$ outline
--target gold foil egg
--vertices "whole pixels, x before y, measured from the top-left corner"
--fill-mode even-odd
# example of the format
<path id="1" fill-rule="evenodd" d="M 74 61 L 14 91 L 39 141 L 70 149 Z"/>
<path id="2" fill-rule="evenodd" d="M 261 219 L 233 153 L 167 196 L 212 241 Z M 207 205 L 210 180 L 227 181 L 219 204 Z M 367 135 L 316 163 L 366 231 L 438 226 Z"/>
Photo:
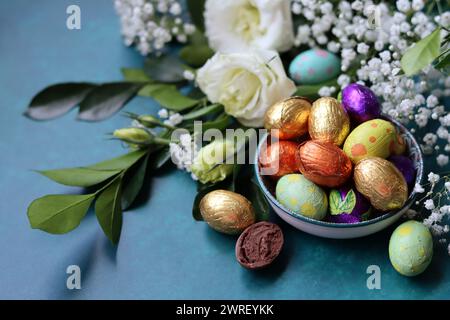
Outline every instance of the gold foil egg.
<path id="1" fill-rule="evenodd" d="M 265 115 L 264 127 L 268 130 L 277 129 L 277 131 L 270 132 L 272 133 L 278 138 L 283 140 L 286 139 L 298 138 L 308 132 L 308 120 L 311 108 L 311 103 L 306 98 L 298 97 L 292 97 L 276 103 L 268 109 Z"/>
<path id="2" fill-rule="evenodd" d="M 348 114 L 340 103 L 335 99 L 331 97 L 321 97 L 313 103 L 309 119 L 309 133 L 312 139 L 315 140 L 332 143 L 339 146 L 343 143 L 350 131 L 350 120 Z"/>
<path id="3" fill-rule="evenodd" d="M 405 203 L 408 197 L 408 189 L 406 181 L 401 172 L 397 169 L 393 163 L 379 157 L 369 157 L 358 162 L 354 169 L 354 179 L 357 190 L 366 197 L 375 208 L 382 211 L 387 211 L 401 208 Z"/>
<path id="4" fill-rule="evenodd" d="M 255 213 L 250 201 L 240 194 L 225 190 L 216 190 L 210 192 L 204 196 L 200 202 L 199 206 L 202 217 L 208 224 L 211 227 L 217 231 L 227 234 L 238 234 L 255 222 Z"/>

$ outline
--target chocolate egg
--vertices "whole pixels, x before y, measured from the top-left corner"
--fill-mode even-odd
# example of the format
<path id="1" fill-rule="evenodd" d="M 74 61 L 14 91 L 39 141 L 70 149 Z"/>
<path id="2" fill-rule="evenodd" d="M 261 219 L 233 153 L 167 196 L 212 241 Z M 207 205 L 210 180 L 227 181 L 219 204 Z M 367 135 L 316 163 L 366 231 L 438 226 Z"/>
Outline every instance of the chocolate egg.
<path id="1" fill-rule="evenodd" d="M 273 223 L 263 221 L 253 224 L 244 230 L 238 239 L 235 248 L 235 252 L 238 262 L 244 267 L 250 269 L 257 269 L 265 267 L 272 263 L 279 254 L 283 246 L 284 240 L 283 234 L 279 226 Z"/>
<path id="2" fill-rule="evenodd" d="M 342 103 L 344 107 L 354 122 L 361 123 L 369 120 L 374 119 L 379 117 L 381 113 L 381 106 L 377 98 L 373 92 L 367 87 L 356 83 L 352 83 L 345 87 L 342 92 Z"/>
<path id="3" fill-rule="evenodd" d="M 406 276 L 415 276 L 423 272 L 429 265 L 432 259 L 433 253 L 433 243 L 432 236 L 428 228 L 422 223 L 415 221 L 406 221 L 395 229 L 389 241 L 389 256 L 391 263 L 397 272 Z"/>
<path id="4" fill-rule="evenodd" d="M 329 221 L 336 223 L 357 223 L 368 219 L 371 212 L 371 206 L 369 201 L 360 193 L 355 189 L 352 188 L 348 185 L 335 189 L 331 189 L 329 197 L 330 212 Z"/>
<path id="5" fill-rule="evenodd" d="M 322 220 L 326 216 L 328 205 L 328 201 L 326 193 L 318 186 L 304 177 L 302 174 L 291 174 L 281 177 L 276 186 L 276 198 L 283 206 L 295 213 L 317 220 Z"/>
<path id="6" fill-rule="evenodd" d="M 217 231 L 228 234 L 239 234 L 247 227 L 255 222 L 255 213 L 253 208 L 251 202 L 241 195 L 227 190 L 216 190 L 210 192 L 204 196 L 200 202 L 199 206 L 202 217 L 207 223 L 211 227 Z"/>
<path id="7" fill-rule="evenodd" d="M 336 187 L 345 183 L 351 175 L 352 169 L 352 164 L 350 160 L 340 148 L 333 144 L 319 141 L 310 140 L 302 144 L 298 150 L 297 157 L 298 166 L 301 173 L 308 179 L 321 186 L 330 187 Z"/>
<path id="8" fill-rule="evenodd" d="M 308 123 L 309 127 L 309 133 L 312 139 L 320 141 L 333 143 L 339 146 L 342 144 L 349 133 L 350 129 L 350 122 L 349 117 L 340 103 L 335 99 L 331 97 L 323 97 L 318 99 L 313 103 Z"/>
<path id="9" fill-rule="evenodd" d="M 294 80 L 296 83 L 307 84 L 316 84 L 325 82 L 334 78 L 340 73 L 340 59 L 332 53 L 321 49 L 310 49 L 301 53 L 294 58 L 290 64 L 288 72 L 289 71 L 290 78 Z"/>
<path id="10" fill-rule="evenodd" d="M 350 133 L 345 141 L 343 148 L 344 151 L 354 164 L 355 163 L 362 159 L 373 156 L 377 157 L 386 158 L 390 155 L 395 145 L 397 134 L 394 125 L 388 121 L 380 119 L 375 119 L 368 121 L 361 124 L 352 131 Z"/>
<path id="11" fill-rule="evenodd" d="M 377 157 L 369 157 L 358 162 L 354 169 L 354 180 L 357 190 L 366 197 L 374 208 L 383 211 L 387 211 L 401 208 L 405 203 L 408 197 L 408 189 L 405 179 L 399 170 L 390 161 Z"/>
<path id="12" fill-rule="evenodd" d="M 393 163 L 396 167 L 403 175 L 405 179 L 408 186 L 411 187 L 413 186 L 415 180 L 416 172 L 413 161 L 409 158 L 405 156 L 398 155 L 394 155 L 390 157 L 389 156 L 388 160 Z"/>
<path id="13" fill-rule="evenodd" d="M 265 115 L 265 121 L 264 126 L 267 130 L 271 130 L 270 133 L 280 139 L 290 139 L 299 137 L 308 132 L 308 120 L 311 108 L 311 103 L 306 98 L 298 97 L 291 97 L 272 105 L 267 111 Z"/>
<path id="14" fill-rule="evenodd" d="M 390 148 L 391 154 L 396 155 L 402 155 L 405 153 L 406 149 L 406 143 L 404 138 L 398 133 L 397 132 L 394 143 L 393 144 L 392 143 Z"/>
<path id="15" fill-rule="evenodd" d="M 259 157 L 260 171 L 262 175 L 269 175 L 274 178 L 278 178 L 289 173 L 293 173 L 298 171 L 298 166 L 296 160 L 296 156 L 298 144 L 294 142 L 285 140 L 281 140 L 261 149 L 261 153 Z"/>

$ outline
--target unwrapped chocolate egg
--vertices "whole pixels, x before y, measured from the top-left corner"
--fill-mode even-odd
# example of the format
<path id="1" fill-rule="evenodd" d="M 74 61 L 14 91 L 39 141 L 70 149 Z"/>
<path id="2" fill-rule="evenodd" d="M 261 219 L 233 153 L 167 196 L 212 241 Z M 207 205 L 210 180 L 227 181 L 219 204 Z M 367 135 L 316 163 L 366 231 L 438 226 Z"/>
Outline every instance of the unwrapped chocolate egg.
<path id="1" fill-rule="evenodd" d="M 298 172 L 298 166 L 296 160 L 296 156 L 298 144 L 294 142 L 285 140 L 280 140 L 261 149 L 261 153 L 259 157 L 260 171 L 262 175 L 268 175 L 274 178 L 278 178 L 286 174 Z"/>
<path id="2" fill-rule="evenodd" d="M 319 49 L 310 49 L 301 53 L 294 58 L 290 64 L 288 71 L 291 79 L 292 79 L 297 83 L 305 84 L 306 85 L 323 83 L 336 77 L 340 74 L 341 66 L 340 58 L 334 54 L 325 50 Z"/>
<path id="3" fill-rule="evenodd" d="M 369 201 L 360 193 L 355 189 L 348 185 L 346 185 L 337 189 L 332 189 L 329 196 L 330 214 L 329 221 L 336 223 L 357 223 L 368 219 L 371 212 L 371 206 Z"/>
<path id="4" fill-rule="evenodd" d="M 351 175 L 352 171 L 352 164 L 350 160 L 340 148 L 333 144 L 319 141 L 310 140 L 302 144 L 298 150 L 297 157 L 298 166 L 301 173 L 308 179 L 321 186 L 330 187 L 336 187 L 345 183 Z"/>
<path id="5" fill-rule="evenodd" d="M 354 122 L 361 123 L 369 120 L 374 119 L 379 117 L 381 113 L 381 106 L 377 98 L 373 92 L 367 87 L 356 83 L 352 83 L 345 87 L 342 91 L 342 103 L 344 107 Z"/>
<path id="6" fill-rule="evenodd" d="M 406 181 L 407 185 L 411 188 L 414 184 L 416 173 L 415 167 L 413 161 L 409 158 L 405 156 L 398 155 L 394 155 L 386 159 L 393 163 L 396 167 L 403 175 Z"/>
<path id="7" fill-rule="evenodd" d="M 396 168 L 394 164 L 387 160 L 377 157 L 369 157 L 358 162 L 354 169 L 354 180 L 357 190 L 366 197 L 374 208 L 383 211 L 387 211 L 401 208 L 405 203 L 408 197 L 408 188 L 405 179 L 400 171 Z"/>
<path id="8" fill-rule="evenodd" d="M 308 120 L 311 108 L 311 103 L 306 98 L 298 97 L 292 97 L 274 104 L 266 111 L 264 126 L 267 130 L 271 130 L 271 134 L 280 139 L 291 139 L 299 137 L 308 132 Z"/>
<path id="9" fill-rule="evenodd" d="M 312 139 L 320 141 L 333 143 L 339 146 L 342 144 L 349 133 L 350 129 L 350 121 L 347 113 L 339 102 L 335 99 L 331 97 L 323 97 L 318 99 L 313 103 L 308 123 L 309 127 L 309 133 Z"/>
<path id="10" fill-rule="evenodd" d="M 363 123 L 358 126 L 352 131 L 350 133 L 345 141 L 343 148 L 344 151 L 354 164 L 355 163 L 364 158 L 373 156 L 377 157 L 386 158 L 390 155 L 395 145 L 397 134 L 394 125 L 388 121 L 380 119 L 374 119 Z"/>
<path id="11" fill-rule="evenodd" d="M 241 195 L 227 190 L 216 190 L 210 192 L 204 196 L 200 202 L 199 206 L 202 217 L 208 224 L 211 227 L 217 231 L 228 234 L 239 234 L 247 227 L 255 222 L 255 213 L 251 202 Z"/>
<path id="12" fill-rule="evenodd" d="M 277 182 L 276 189 L 276 199 L 285 207 L 295 213 L 317 220 L 322 220 L 326 216 L 328 205 L 328 201 L 326 193 L 318 186 L 300 174 L 289 174 L 284 176 Z"/>
<path id="13" fill-rule="evenodd" d="M 389 257 L 392 264 L 396 271 L 405 276 L 415 276 L 423 272 L 428 267 L 432 260 L 433 254 L 433 241 L 432 236 L 428 228 L 424 224 L 417 221 L 406 221 L 395 229 L 389 241 Z"/>

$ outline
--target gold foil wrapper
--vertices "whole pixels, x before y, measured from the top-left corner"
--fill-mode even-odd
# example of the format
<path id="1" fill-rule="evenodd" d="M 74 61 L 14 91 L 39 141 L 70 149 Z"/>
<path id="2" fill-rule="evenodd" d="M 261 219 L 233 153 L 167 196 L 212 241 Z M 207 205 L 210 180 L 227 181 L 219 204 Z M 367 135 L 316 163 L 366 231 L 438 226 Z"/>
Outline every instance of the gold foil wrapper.
<path id="1" fill-rule="evenodd" d="M 315 140 L 332 143 L 339 146 L 343 143 L 350 131 L 350 120 L 348 115 L 341 104 L 335 99 L 331 97 L 322 97 L 314 102 L 312 106 L 311 113 L 309 117 L 309 133 L 312 139 Z"/>
<path id="2" fill-rule="evenodd" d="M 239 234 L 246 228 L 255 222 L 255 213 L 250 201 L 241 195 L 227 190 L 215 190 L 205 195 L 200 202 L 199 206 L 201 214 L 204 220 L 211 227 L 217 231 L 227 234 Z"/>
<path id="3" fill-rule="evenodd" d="M 394 164 L 384 159 L 377 157 L 369 157 L 358 162 L 354 169 L 354 179 L 357 190 L 367 198 L 368 198 L 373 207 L 382 211 L 387 211 L 401 208 L 405 203 L 408 197 L 408 189 L 406 181 L 400 171 L 396 168 Z"/>
<path id="4" fill-rule="evenodd" d="M 341 149 L 335 145 L 331 143 L 311 140 L 301 145 L 298 151 L 297 160 L 300 172 L 309 180 L 321 186 L 328 187 L 337 187 L 345 183 L 350 178 L 352 171 L 352 165 L 351 161 Z"/>
<path id="5" fill-rule="evenodd" d="M 278 129 L 277 137 L 280 139 L 291 139 L 299 137 L 308 132 L 308 120 L 311 108 L 311 103 L 306 98 L 298 97 L 291 97 L 275 104 L 268 109 L 265 115 L 265 121 L 264 125 L 267 130 Z"/>

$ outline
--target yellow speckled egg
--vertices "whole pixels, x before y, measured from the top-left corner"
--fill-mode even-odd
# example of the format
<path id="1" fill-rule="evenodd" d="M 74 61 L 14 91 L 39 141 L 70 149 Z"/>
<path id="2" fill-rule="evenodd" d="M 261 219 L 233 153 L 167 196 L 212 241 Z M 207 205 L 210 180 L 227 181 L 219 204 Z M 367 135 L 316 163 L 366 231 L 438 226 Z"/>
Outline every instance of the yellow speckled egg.
<path id="1" fill-rule="evenodd" d="M 354 163 L 356 163 L 362 159 L 373 156 L 377 157 L 386 158 L 391 154 L 396 146 L 397 133 L 393 124 L 388 121 L 380 119 L 374 119 L 363 123 L 356 127 L 348 136 L 344 143 L 343 150 L 352 161 Z"/>
<path id="2" fill-rule="evenodd" d="M 405 203 L 408 197 L 408 189 L 407 184 L 403 175 L 395 166 L 395 165 L 387 160 L 377 157 L 370 157 L 362 160 L 357 163 L 354 169 L 354 180 L 357 190 L 366 197 L 375 208 L 382 211 L 387 211 L 401 208 Z"/>
<path id="3" fill-rule="evenodd" d="M 309 128 L 309 133 L 312 139 L 315 140 L 332 143 L 339 146 L 342 144 L 349 133 L 350 129 L 350 122 L 348 114 L 340 103 L 335 99 L 331 97 L 322 97 L 315 101 L 312 106 L 308 122 Z"/>
<path id="4" fill-rule="evenodd" d="M 278 102 L 273 105 L 266 111 L 265 118 L 264 127 L 281 140 L 297 138 L 308 132 L 308 120 L 311 108 L 311 103 L 306 98 L 298 97 L 292 97 L 279 102 Z"/>
<path id="5" fill-rule="evenodd" d="M 326 216 L 328 205 L 328 199 L 326 193 L 318 186 L 300 174 L 289 174 L 282 177 L 278 182 L 276 186 L 276 198 L 284 207 L 295 213 L 317 220 L 322 220 Z"/>
<path id="6" fill-rule="evenodd" d="M 255 222 L 255 213 L 251 202 L 243 196 L 234 192 L 223 190 L 216 190 L 210 192 L 204 196 L 200 202 L 199 206 L 202 217 L 208 224 L 211 227 L 217 231 L 228 234 L 239 234 L 246 228 Z"/>
<path id="7" fill-rule="evenodd" d="M 396 228 L 391 237 L 389 243 L 389 256 L 392 266 L 401 274 L 407 276 L 415 276 L 423 272 L 429 265 L 432 259 L 433 253 L 433 245 L 432 236 L 428 228 L 420 222 L 414 221 L 406 221 Z"/>

